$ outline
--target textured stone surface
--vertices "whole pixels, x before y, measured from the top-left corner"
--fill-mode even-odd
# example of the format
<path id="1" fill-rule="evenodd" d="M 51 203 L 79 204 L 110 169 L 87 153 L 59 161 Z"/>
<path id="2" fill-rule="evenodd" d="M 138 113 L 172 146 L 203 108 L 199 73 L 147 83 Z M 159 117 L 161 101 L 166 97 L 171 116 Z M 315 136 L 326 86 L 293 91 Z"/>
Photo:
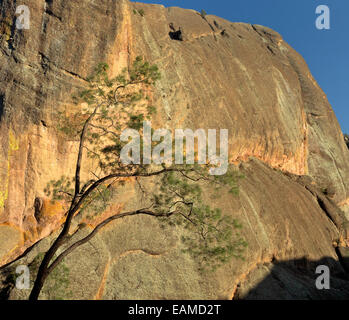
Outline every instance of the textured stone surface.
<path id="1" fill-rule="evenodd" d="M 348 298 L 349 284 L 341 279 L 346 275 L 332 244 L 338 241 L 339 231 L 321 208 L 316 198 L 304 187 L 293 179 L 263 164 L 258 160 L 252 160 L 241 165 L 240 171 L 246 176 L 241 182 L 239 197 L 232 197 L 227 193 L 218 198 L 206 194 L 213 206 L 217 206 L 241 221 L 244 227 L 242 232 L 249 245 L 245 255 L 245 261 L 235 260 L 221 268 L 215 274 L 200 273 L 194 261 L 181 252 L 182 247 L 179 239 L 183 231 L 179 228 L 160 228 L 158 222 L 150 217 L 133 217 L 117 221 L 103 229 L 96 238 L 73 253 L 64 261 L 70 271 L 70 288 L 75 298 L 82 299 L 205 299 L 257 298 L 252 292 L 248 297 L 249 290 L 256 287 L 258 298 L 285 299 L 331 297 Z M 320 264 L 326 264 L 331 266 L 333 280 L 337 284 L 333 292 L 322 294 L 314 289 L 315 273 L 313 268 Z M 38 253 L 46 250 L 49 239 L 46 239 L 40 243 L 25 257 L 5 269 L 12 270 L 19 264 L 29 264 Z M 22 290 L 13 290 L 10 297 L 13 299 L 24 298 L 30 293 Z M 274 288 L 268 284 L 279 272 L 284 276 Z M 42 298 L 54 298 L 52 294 L 44 290 Z M 82 236 L 87 231 L 81 231 L 76 237 Z M 268 191 L 261 193 L 261 186 Z"/>
<path id="2" fill-rule="evenodd" d="M 6 236 L 10 229 L 0 229 L 1 237 L 8 239 L 1 247 L 1 264 L 8 262 L 37 240 L 48 235 L 59 226 L 64 210 L 61 204 L 48 202 L 43 191 L 48 181 L 74 173 L 76 143 L 64 141 L 57 135 L 51 117 L 52 111 L 61 106 L 71 107 L 70 95 L 85 84 L 84 78 L 89 75 L 97 63 L 106 60 L 111 67 L 111 76 L 115 75 L 139 55 L 158 65 L 162 74 L 153 96 L 159 112 L 153 121 L 154 127 L 179 128 L 228 128 L 230 138 L 230 160 L 239 165 L 246 178 L 242 180 L 240 197 L 225 195 L 221 200 L 208 198 L 211 203 L 240 219 L 244 225 L 243 233 L 249 245 L 245 261 L 235 261 L 209 276 L 198 273 L 194 261 L 180 252 L 179 238 L 181 230 L 161 230 L 156 221 L 143 217 L 116 222 L 104 229 L 97 238 L 68 257 L 66 263 L 71 271 L 71 289 L 75 298 L 104 298 L 108 299 L 133 298 L 230 298 L 244 294 L 258 282 L 273 270 L 272 266 L 259 278 L 260 266 L 277 261 L 294 261 L 305 257 L 313 262 L 326 258 L 339 261 L 333 245 L 345 245 L 341 228 L 345 218 L 339 210 L 333 223 L 316 194 L 322 190 L 334 190 L 330 200 L 348 213 L 349 183 L 349 154 L 337 121 L 324 93 L 313 78 L 303 59 L 274 31 L 266 27 L 231 22 L 209 15 L 204 19 L 195 11 L 156 5 L 132 4 L 127 1 L 97 0 L 57 1 L 23 0 L 31 9 L 31 29 L 21 31 L 11 28 L 9 34 L 0 34 L 0 162 L 0 223 L 8 223 L 14 235 Z M 119 199 L 118 209 L 136 206 L 140 200 L 130 182 Z M 4 0 L 1 4 L 1 30 L 8 30 L 3 21 L 14 21 L 14 1 Z M 171 40 L 169 23 L 183 30 L 183 41 Z M 29 263 L 37 253 L 45 249 L 46 238 L 22 262 Z M 316 191 L 297 180 L 297 175 L 307 175 L 310 184 Z M 27 293 L 12 291 L 11 298 L 25 297 Z M 313 283 L 300 281 L 309 288 L 309 296 L 313 291 Z M 144 9 L 144 16 L 134 13 L 133 9 Z M 39 221 L 35 215 L 36 208 L 40 208 Z M 42 298 L 53 298 L 47 291 Z M 288 268 L 276 266 L 287 274 Z M 344 289 L 339 293 L 344 297 L 348 292 Z"/>
<path id="3" fill-rule="evenodd" d="M 6 225 L 0 225 L 0 259 L 4 259 L 7 256 L 11 255 L 11 251 L 12 253 L 17 247 L 18 246 L 22 245 L 22 233 L 14 228 Z"/>
<path id="4" fill-rule="evenodd" d="M 0 159 L 2 165 L 0 171 L 0 222 L 10 223 L 23 231 L 26 244 L 30 244 L 37 239 L 47 235 L 59 224 L 64 209 L 58 204 L 54 205 L 45 200 L 44 188 L 49 181 L 73 173 L 76 145 L 72 142 L 66 142 L 56 135 L 55 126 L 51 121 L 52 110 L 67 102 L 69 107 L 69 101 L 71 94 L 84 84 L 83 78 L 90 74 L 98 62 L 107 60 L 108 54 L 113 52 L 122 13 L 121 4 L 117 1 L 81 1 L 77 2 L 61 1 L 38 1 L 25 1 L 21 4 L 29 5 L 31 12 L 30 30 L 16 30 L 13 26 L 10 40 L 1 35 L 0 68 L 0 93 L 2 104 L 2 115 L 0 125 L 1 146 Z M 15 17 L 14 1 L 1 1 L 1 17 Z M 38 224 L 34 216 L 36 199 L 43 203 L 41 215 L 45 218 Z"/>

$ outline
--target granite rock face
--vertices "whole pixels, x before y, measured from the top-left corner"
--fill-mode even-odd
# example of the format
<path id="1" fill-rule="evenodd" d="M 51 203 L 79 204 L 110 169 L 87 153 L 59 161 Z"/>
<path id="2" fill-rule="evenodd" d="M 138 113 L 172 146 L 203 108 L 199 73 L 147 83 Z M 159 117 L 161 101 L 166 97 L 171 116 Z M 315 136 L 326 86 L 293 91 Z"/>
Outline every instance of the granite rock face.
<path id="1" fill-rule="evenodd" d="M 129 2 L 125 0 L 60 0 L 56 1 L 24 0 L 31 10 L 30 30 L 15 29 L 15 5 L 13 1 L 3 0 L 0 6 L 0 69 L 0 162 L 0 237 L 1 241 L 0 256 L 1 264 L 9 263 L 37 241 L 44 238 L 30 253 L 3 269 L 3 275 L 19 263 L 29 264 L 39 252 L 44 251 L 61 222 L 64 212 L 62 205 L 45 198 L 44 189 L 50 180 L 73 174 L 77 147 L 76 143 L 63 140 L 56 132 L 52 111 L 62 106 L 70 106 L 72 93 L 86 84 L 85 79 L 99 62 L 105 61 L 111 66 L 110 75 L 115 76 L 139 55 L 158 65 L 163 78 L 157 83 L 153 98 L 159 112 L 153 120 L 154 128 L 229 129 L 229 158 L 246 177 L 241 182 L 239 198 L 224 194 L 222 199 L 209 199 L 212 204 L 237 217 L 244 224 L 243 233 L 249 245 L 245 261 L 235 261 L 209 276 L 198 272 L 194 261 L 181 252 L 180 229 L 161 229 L 155 220 L 143 217 L 121 220 L 107 227 L 92 241 L 69 256 L 65 262 L 70 271 L 70 289 L 73 297 L 84 299 L 114 299 L 229 298 L 269 296 L 257 285 L 269 277 L 281 279 L 274 287 L 272 298 L 299 298 L 306 287 L 308 298 L 319 294 L 314 288 L 314 265 L 326 258 L 336 277 L 337 288 L 328 297 L 348 297 L 344 275 L 343 258 L 336 247 L 348 245 L 346 228 L 349 211 L 349 152 L 334 113 L 325 95 L 312 76 L 303 58 L 288 45 L 278 33 L 266 27 L 230 22 L 208 14 L 204 19 L 195 11 Z M 125 208 L 137 206 L 141 199 L 131 181 L 120 194 L 115 204 Z M 10 298 L 24 298 L 28 293 L 11 289 Z M 170 23 L 174 30 L 181 30 L 181 38 L 172 37 Z M 297 283 L 293 286 L 284 279 L 291 273 Z M 54 298 L 48 289 L 43 294 L 42 298 Z"/>

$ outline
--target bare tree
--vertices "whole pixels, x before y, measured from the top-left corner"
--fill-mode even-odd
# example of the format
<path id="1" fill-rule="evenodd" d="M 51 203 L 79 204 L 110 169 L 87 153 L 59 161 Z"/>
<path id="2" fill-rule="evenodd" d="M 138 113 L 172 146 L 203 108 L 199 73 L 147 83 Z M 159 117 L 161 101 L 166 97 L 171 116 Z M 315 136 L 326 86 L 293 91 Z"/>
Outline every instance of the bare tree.
<path id="1" fill-rule="evenodd" d="M 114 220 L 137 215 L 147 215 L 159 219 L 163 222 L 169 221 L 173 224 L 182 224 L 188 231 L 188 236 L 182 239 L 189 253 L 203 265 L 215 268 L 221 264 L 229 261 L 234 257 L 241 257 L 246 243 L 235 229 L 242 228 L 238 222 L 227 215 L 223 215 L 219 209 L 213 209 L 204 203 L 202 195 L 201 185 L 207 183 L 212 191 L 216 188 L 227 187 L 234 194 L 238 189 L 237 182 L 240 175 L 232 169 L 224 176 L 210 176 L 208 173 L 209 165 L 162 165 L 124 164 L 121 160 L 120 153 L 124 145 L 120 140 L 120 134 L 127 127 L 139 129 L 145 119 L 149 119 L 156 110 L 150 104 L 149 93 L 160 76 L 157 66 L 145 62 L 142 57 L 137 57 L 131 67 L 112 80 L 107 75 L 108 65 L 100 64 L 93 75 L 88 79 L 89 87 L 73 98 L 77 105 L 84 106 L 84 111 L 70 114 L 65 111 L 58 112 L 56 119 L 58 130 L 69 139 L 76 140 L 79 145 L 74 177 L 63 177 L 57 181 L 51 181 L 45 190 L 46 194 L 54 201 L 61 201 L 67 204 L 64 224 L 59 234 L 42 259 L 29 299 L 34 300 L 38 298 L 46 280 L 50 274 L 72 251 L 89 241 L 106 225 Z M 104 212 L 113 199 L 113 191 L 125 178 L 134 179 L 146 197 L 148 204 L 133 211 L 117 213 L 101 219 L 86 236 L 74 242 L 70 236 L 73 220 L 82 221 L 95 218 Z M 86 157 L 92 158 L 97 165 L 86 180 L 82 181 L 82 168 Z M 157 179 L 156 186 L 148 194 L 143 186 L 143 181 Z M 58 255 L 56 251 L 66 245 Z"/>

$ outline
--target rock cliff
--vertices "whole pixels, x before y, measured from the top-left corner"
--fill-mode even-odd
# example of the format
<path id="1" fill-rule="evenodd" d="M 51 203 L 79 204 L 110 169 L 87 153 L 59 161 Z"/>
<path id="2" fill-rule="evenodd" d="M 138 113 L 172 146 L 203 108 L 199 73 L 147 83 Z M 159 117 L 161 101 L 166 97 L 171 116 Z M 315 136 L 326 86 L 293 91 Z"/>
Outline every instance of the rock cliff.
<path id="1" fill-rule="evenodd" d="M 314 79 L 302 57 L 290 47 L 278 33 L 266 27 L 232 22 L 210 15 L 204 18 L 196 11 L 130 2 L 125 0 L 22 0 L 31 10 L 30 30 L 18 30 L 14 27 L 16 1 L 3 0 L 0 6 L 1 21 L 0 26 L 0 120 L 0 261 L 2 265 L 9 263 L 39 240 L 44 238 L 19 260 L 2 268 L 4 274 L 17 263 L 30 263 L 38 253 L 45 249 L 62 221 L 63 208 L 45 198 L 44 189 L 48 181 L 73 173 L 77 146 L 74 142 L 64 141 L 57 135 L 51 112 L 57 108 L 71 105 L 71 95 L 86 84 L 86 79 L 98 62 L 105 61 L 111 66 L 110 75 L 115 76 L 139 55 L 158 65 L 162 75 L 153 97 L 159 112 L 153 121 L 159 128 L 229 128 L 229 160 L 238 166 L 245 177 L 241 182 L 239 196 L 223 195 L 223 199 L 209 199 L 212 203 L 237 217 L 242 223 L 244 236 L 249 244 L 245 261 L 233 261 L 212 275 L 201 274 L 189 256 L 182 254 L 179 239 L 182 230 L 160 228 L 156 221 L 146 217 L 131 218 L 109 225 L 92 241 L 69 256 L 66 263 L 70 270 L 70 289 L 73 297 L 81 299 L 136 299 L 217 298 L 226 299 L 247 297 L 272 298 L 348 297 L 349 289 L 345 277 L 345 262 L 339 248 L 348 246 L 347 223 L 349 216 L 349 153 L 337 120 L 325 94 Z M 322 295 L 313 287 L 316 263 L 329 265 L 336 279 L 333 291 Z M 130 208 L 140 200 L 134 184 L 128 183 L 115 203 Z M 257 286 L 270 275 L 272 284 L 268 294 Z M 29 292 L 10 290 L 10 298 L 26 297 Z M 175 30 L 181 30 L 180 39 L 171 33 L 170 23 Z M 53 298 L 48 291 L 43 293 L 43 298 Z"/>

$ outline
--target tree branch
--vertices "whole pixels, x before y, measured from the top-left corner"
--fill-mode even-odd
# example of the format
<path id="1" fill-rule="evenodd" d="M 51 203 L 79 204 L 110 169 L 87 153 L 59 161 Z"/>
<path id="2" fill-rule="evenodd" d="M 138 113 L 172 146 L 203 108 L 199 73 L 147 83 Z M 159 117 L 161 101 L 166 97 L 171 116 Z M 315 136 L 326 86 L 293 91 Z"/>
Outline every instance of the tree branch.
<path id="1" fill-rule="evenodd" d="M 100 105 L 94 109 L 94 111 L 85 122 L 83 128 L 82 132 L 81 132 L 79 149 L 76 167 L 75 180 L 75 190 L 74 199 L 72 203 L 73 206 L 74 204 L 78 195 L 79 195 L 80 191 L 80 181 L 81 165 L 85 140 L 86 140 L 86 135 L 88 128 L 89 124 L 95 115 Z"/>
<path id="2" fill-rule="evenodd" d="M 121 174 L 119 173 L 115 174 L 111 174 L 100 179 L 94 182 L 81 196 L 78 201 L 74 206 L 72 209 L 73 213 L 73 214 L 79 209 L 83 202 L 88 196 L 91 192 L 95 190 L 98 186 L 107 181 L 114 178 L 121 178 L 142 177 L 150 177 L 160 175 L 164 173 L 171 172 L 177 172 L 181 170 L 174 168 L 165 168 L 163 169 L 158 171 L 147 173 L 141 173 L 137 172 L 128 174 Z M 189 171 L 192 170 L 191 168 Z"/>
<path id="3" fill-rule="evenodd" d="M 86 243 L 94 237 L 98 232 L 102 228 L 106 225 L 115 220 L 130 216 L 139 215 L 148 215 L 156 217 L 167 217 L 175 213 L 174 212 L 170 213 L 162 214 L 157 214 L 147 209 L 142 209 L 130 212 L 123 213 L 114 215 L 105 220 L 96 226 L 90 234 L 76 242 L 69 247 L 60 254 L 52 263 L 47 270 L 49 274 L 53 269 L 68 255 L 74 250 L 78 247 Z"/>

